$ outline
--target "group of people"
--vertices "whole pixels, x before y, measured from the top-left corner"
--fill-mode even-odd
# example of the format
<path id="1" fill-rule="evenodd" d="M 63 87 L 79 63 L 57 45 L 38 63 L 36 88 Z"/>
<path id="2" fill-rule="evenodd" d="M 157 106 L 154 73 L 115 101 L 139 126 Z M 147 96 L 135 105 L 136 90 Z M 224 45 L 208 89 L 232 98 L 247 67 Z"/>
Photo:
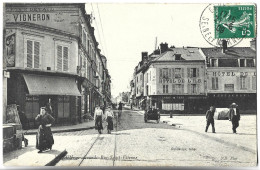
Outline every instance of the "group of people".
<path id="1" fill-rule="evenodd" d="M 109 105 L 105 110 L 105 111 L 101 109 L 99 105 L 97 105 L 95 109 L 94 116 L 95 125 L 95 129 L 101 134 L 103 129 L 103 123 L 102 125 L 103 120 L 106 120 L 107 122 L 107 130 L 108 134 L 111 134 L 111 132 L 113 129 L 113 119 L 115 116 L 112 110 L 111 111 L 112 106 Z M 122 113 L 122 105 L 123 105 L 120 101 L 118 108 L 118 115 L 116 117 L 119 121 Z"/>
<path id="2" fill-rule="evenodd" d="M 236 103 L 232 103 L 230 106 L 228 113 L 229 121 L 233 122 L 232 123 L 232 127 L 233 133 L 237 133 L 236 129 L 239 127 L 240 115 L 239 111 L 238 106 Z M 206 127 L 205 132 L 209 131 L 208 130 L 209 125 L 210 126 L 211 123 L 212 127 L 212 133 L 216 133 L 215 131 L 214 118 L 215 108 L 212 106 L 210 106 L 210 108 L 206 113 Z"/>

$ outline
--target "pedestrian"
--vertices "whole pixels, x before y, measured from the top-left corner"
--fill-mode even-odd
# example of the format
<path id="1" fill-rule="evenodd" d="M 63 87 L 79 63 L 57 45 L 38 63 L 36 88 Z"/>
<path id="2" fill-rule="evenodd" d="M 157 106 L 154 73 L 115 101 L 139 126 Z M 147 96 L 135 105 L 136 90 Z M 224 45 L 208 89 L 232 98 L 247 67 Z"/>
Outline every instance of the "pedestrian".
<path id="1" fill-rule="evenodd" d="M 123 103 L 122 105 L 121 100 L 118 107 L 118 116 L 120 119 L 122 112 L 122 107 Z"/>
<path id="2" fill-rule="evenodd" d="M 103 112 L 100 108 L 101 107 L 97 105 L 95 109 L 94 116 L 95 125 L 95 129 L 98 130 L 99 134 L 101 134 L 101 130 L 103 130 L 102 120 Z"/>
<path id="3" fill-rule="evenodd" d="M 111 130 L 113 130 L 113 122 L 114 114 L 112 110 L 111 111 L 111 106 L 108 106 L 107 110 L 105 112 L 105 117 L 108 124 L 107 127 L 108 134 L 111 134 Z"/>
<path id="4" fill-rule="evenodd" d="M 206 123 L 207 121 L 206 126 L 205 132 L 207 132 L 208 128 L 210 125 L 211 123 L 212 127 L 212 133 L 215 133 L 214 118 L 214 114 L 215 110 L 213 106 L 210 106 L 210 108 L 206 113 Z"/>
<path id="5" fill-rule="evenodd" d="M 52 136 L 51 128 L 50 128 L 52 124 L 53 124 L 55 120 L 50 114 L 48 109 L 46 109 L 46 105 L 45 107 L 41 107 L 41 111 L 40 112 L 35 119 L 35 120 L 39 122 L 40 125 L 39 126 L 38 131 L 36 137 L 36 148 L 39 149 L 38 153 L 41 153 L 45 150 L 49 149 L 51 150 L 54 143 L 53 134 Z"/>
<path id="6" fill-rule="evenodd" d="M 240 115 L 238 107 L 237 109 L 238 105 L 236 103 L 232 103 L 230 106 L 229 112 L 228 116 L 229 114 L 229 121 L 233 122 L 232 123 L 232 127 L 233 133 L 234 133 L 238 132 L 236 130 L 239 125 Z"/>

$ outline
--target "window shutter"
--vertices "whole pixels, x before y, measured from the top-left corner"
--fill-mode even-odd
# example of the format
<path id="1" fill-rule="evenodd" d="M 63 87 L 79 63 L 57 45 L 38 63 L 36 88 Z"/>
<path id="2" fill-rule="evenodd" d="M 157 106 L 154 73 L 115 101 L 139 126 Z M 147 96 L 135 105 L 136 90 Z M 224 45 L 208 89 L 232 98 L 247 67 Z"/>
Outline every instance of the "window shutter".
<path id="1" fill-rule="evenodd" d="M 174 84 L 172 84 L 172 93 L 175 94 L 176 94 L 176 85 Z"/>
<path id="2" fill-rule="evenodd" d="M 256 90 L 256 76 L 253 76 L 252 79 L 252 89 L 255 90 Z"/>
<path id="3" fill-rule="evenodd" d="M 172 75 L 171 77 L 171 69 L 169 68 L 168 70 L 169 74 L 168 72 L 169 77 L 167 78 L 171 79 Z"/>
<path id="4" fill-rule="evenodd" d="M 63 71 L 68 71 L 68 47 L 63 47 Z"/>
<path id="5" fill-rule="evenodd" d="M 181 87 L 181 93 L 184 94 L 184 84 L 182 84 Z"/>
<path id="6" fill-rule="evenodd" d="M 199 94 L 200 94 L 200 84 L 196 84 L 196 93 Z"/>
<path id="7" fill-rule="evenodd" d="M 216 83 L 215 81 L 215 86 L 217 90 L 219 89 L 218 86 L 218 77 L 215 77 Z"/>
<path id="8" fill-rule="evenodd" d="M 172 67 L 172 79 L 176 78 L 175 77 L 174 67 L 173 69 Z"/>
<path id="9" fill-rule="evenodd" d="M 38 42 L 34 42 L 34 68 L 39 68 L 39 67 L 40 62 L 39 64 L 40 57 L 40 43 Z"/>
<path id="10" fill-rule="evenodd" d="M 62 46 L 59 46 L 58 44 L 57 49 L 57 70 L 61 71 L 62 69 Z"/>
<path id="11" fill-rule="evenodd" d="M 184 78 L 184 68 L 181 69 L 182 73 L 180 74 L 182 74 L 182 78 Z"/>
<path id="12" fill-rule="evenodd" d="M 33 47 L 33 42 L 29 40 L 27 40 L 27 67 L 32 68 L 32 47 L 33 49 L 32 45 Z"/>
<path id="13" fill-rule="evenodd" d="M 190 68 L 187 68 L 187 74 L 189 79 L 191 76 L 190 72 L 191 74 L 190 69 Z"/>
<path id="14" fill-rule="evenodd" d="M 246 80 L 246 87 L 249 91 L 250 87 L 250 77 L 247 77 Z"/>
<path id="15" fill-rule="evenodd" d="M 237 84 L 236 82 L 237 90 L 240 90 L 241 86 L 240 81 L 240 77 L 238 75 L 237 80 Z"/>
<path id="16" fill-rule="evenodd" d="M 190 94 L 191 92 L 191 84 L 188 84 L 187 87 L 187 93 Z"/>
<path id="17" fill-rule="evenodd" d="M 216 86 L 215 85 L 215 80 L 214 82 L 215 78 L 213 76 L 212 79 L 212 89 L 214 90 Z"/>
<path id="18" fill-rule="evenodd" d="M 199 68 L 197 68 L 196 71 L 196 77 L 199 77 Z"/>
<path id="19" fill-rule="evenodd" d="M 162 69 L 159 69 L 159 77 L 162 78 Z"/>

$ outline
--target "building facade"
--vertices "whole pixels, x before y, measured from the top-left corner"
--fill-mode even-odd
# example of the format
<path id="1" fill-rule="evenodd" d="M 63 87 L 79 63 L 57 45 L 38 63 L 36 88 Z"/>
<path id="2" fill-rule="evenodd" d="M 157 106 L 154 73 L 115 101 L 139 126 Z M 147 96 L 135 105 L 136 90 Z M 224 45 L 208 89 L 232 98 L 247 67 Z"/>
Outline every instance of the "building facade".
<path id="1" fill-rule="evenodd" d="M 6 33 L 5 37 L 6 65 L 6 71 L 11 74 L 7 81 L 7 104 L 15 104 L 19 105 L 26 115 L 28 120 L 28 128 L 37 127 L 34 118 L 39 112 L 41 107 L 50 102 L 53 108 L 53 115 L 56 120 L 55 124 L 68 124 L 81 122 L 82 114 L 88 113 L 92 113 L 96 104 L 103 104 L 102 86 L 104 65 L 102 63 L 100 51 L 94 33 L 94 29 L 90 24 L 90 16 L 86 14 L 85 8 L 85 4 L 42 4 L 39 8 L 39 4 L 6 4 L 5 13 L 6 22 L 5 27 Z"/>
<path id="2" fill-rule="evenodd" d="M 144 69 L 144 95 L 147 100 L 147 106 L 154 106 L 162 110 L 167 110 L 165 111 L 173 110 L 184 113 L 189 113 L 200 112 L 204 110 L 204 105 L 200 104 L 206 99 L 205 82 L 205 62 L 203 57 L 200 53 L 198 48 L 170 48 L 166 47 L 167 50 L 164 51 L 162 50 L 159 56 L 147 62 L 148 63 L 146 69 Z M 162 44 L 163 46 L 167 45 L 168 44 Z M 161 49 L 165 49 L 162 46 Z"/>
<path id="3" fill-rule="evenodd" d="M 236 47 L 228 48 L 225 45 L 221 48 L 203 48 L 201 49 L 206 58 L 207 64 L 207 87 L 208 99 L 209 105 L 213 105 L 217 107 L 229 107 L 230 104 L 234 102 L 238 104 L 240 109 L 242 113 L 256 113 L 257 104 L 256 95 L 256 52 L 254 47 Z M 255 43 L 255 39 L 251 43 Z"/>

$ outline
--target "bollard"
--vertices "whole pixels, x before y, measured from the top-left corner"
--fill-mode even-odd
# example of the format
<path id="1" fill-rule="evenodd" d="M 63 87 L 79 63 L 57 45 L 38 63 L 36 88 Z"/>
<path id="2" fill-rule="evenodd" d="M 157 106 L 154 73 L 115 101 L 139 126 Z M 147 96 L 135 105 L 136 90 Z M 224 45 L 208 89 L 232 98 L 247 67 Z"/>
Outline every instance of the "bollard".
<path id="1" fill-rule="evenodd" d="M 172 118 L 173 113 L 171 111 L 170 114 L 170 118 Z"/>

